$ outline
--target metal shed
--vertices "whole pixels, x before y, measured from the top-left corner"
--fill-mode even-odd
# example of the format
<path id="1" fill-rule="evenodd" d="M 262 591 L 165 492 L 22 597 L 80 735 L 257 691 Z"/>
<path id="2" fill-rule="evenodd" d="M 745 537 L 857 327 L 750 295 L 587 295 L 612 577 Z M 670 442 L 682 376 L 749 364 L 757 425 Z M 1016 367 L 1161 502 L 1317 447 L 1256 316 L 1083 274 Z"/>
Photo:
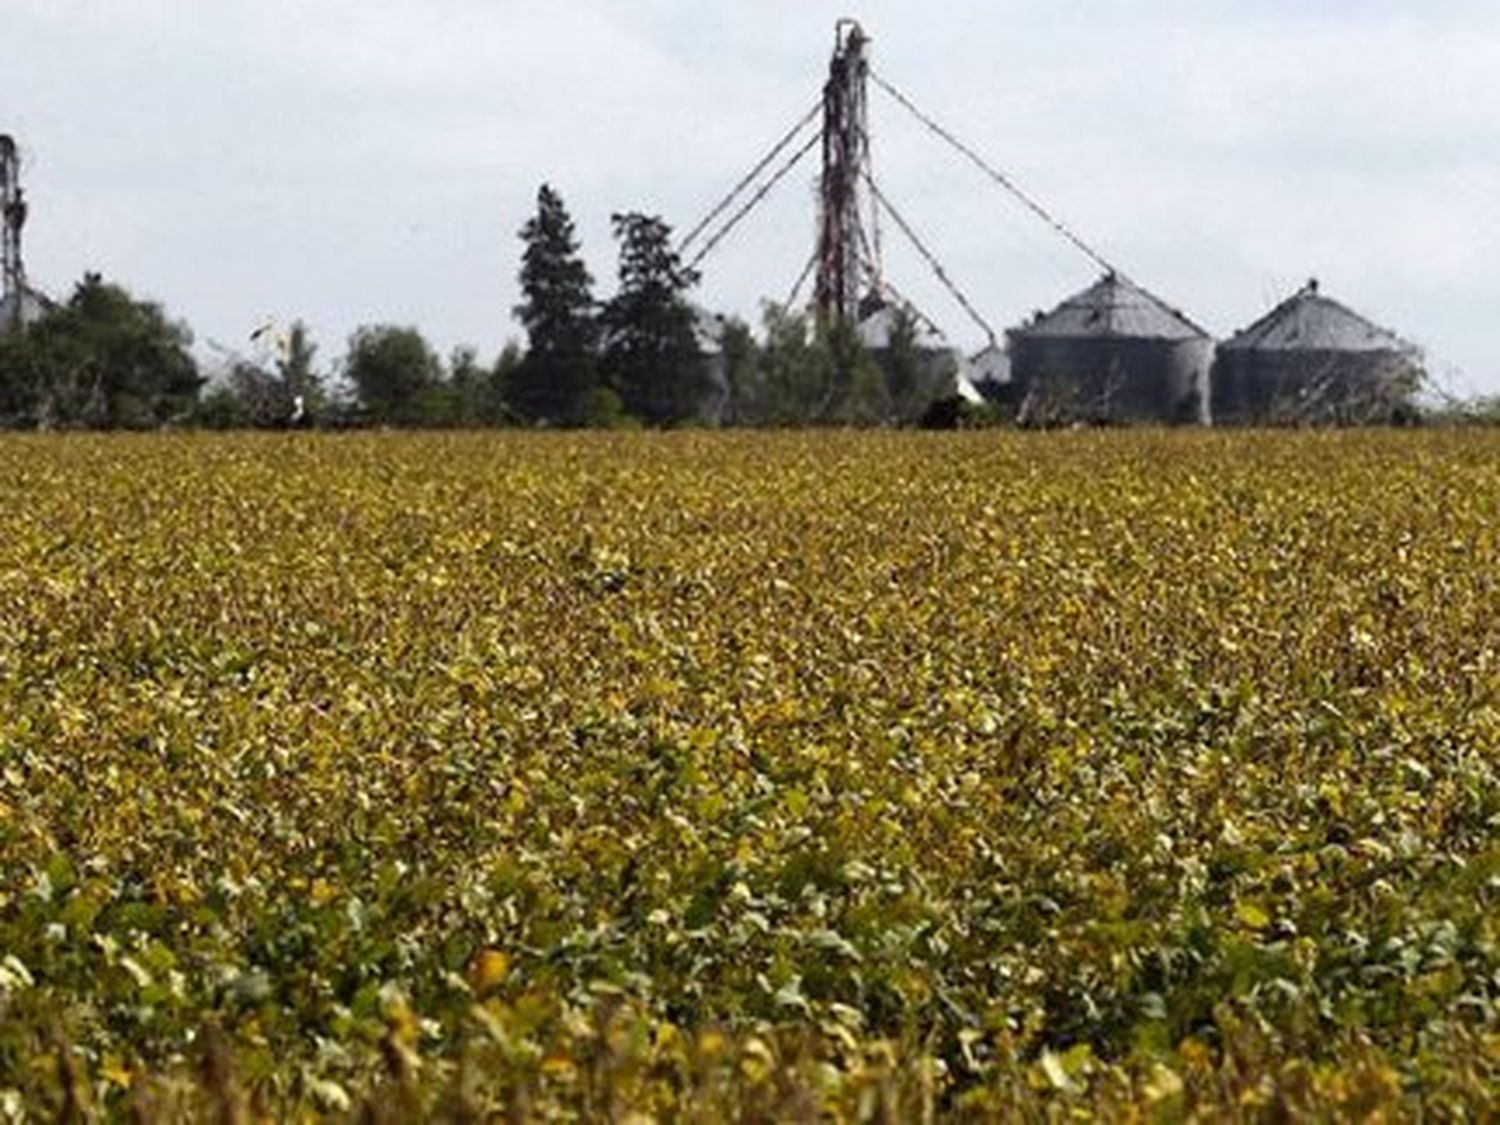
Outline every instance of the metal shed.
<path id="1" fill-rule="evenodd" d="M 1067 421 L 1119 423 L 1206 424 L 1210 421 L 1208 384 L 1213 357 L 1213 338 L 1185 315 L 1131 281 L 1111 272 L 1087 289 L 1008 334 L 1012 376 L 1023 422 L 1043 424 Z"/>
<path id="2" fill-rule="evenodd" d="M 1421 350 L 1322 294 L 1315 279 L 1288 300 L 1220 346 L 1214 368 L 1212 406 L 1215 420 L 1228 424 L 1352 424 L 1395 420 L 1409 410 L 1411 401 L 1422 380 Z"/>

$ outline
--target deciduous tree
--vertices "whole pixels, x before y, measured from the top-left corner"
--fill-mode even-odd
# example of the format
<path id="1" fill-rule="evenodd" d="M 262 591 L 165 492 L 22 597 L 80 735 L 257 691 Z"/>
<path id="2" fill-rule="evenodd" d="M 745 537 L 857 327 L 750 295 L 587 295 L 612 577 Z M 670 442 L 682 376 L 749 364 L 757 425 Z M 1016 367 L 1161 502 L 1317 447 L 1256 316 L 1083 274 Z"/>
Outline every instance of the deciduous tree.
<path id="1" fill-rule="evenodd" d="M 388 326 L 366 326 L 357 330 L 350 340 L 345 370 L 360 403 L 372 421 L 382 424 L 407 425 L 428 421 L 431 393 L 442 387 L 442 368 L 440 360 L 417 329 Z"/>
<path id="2" fill-rule="evenodd" d="M 188 415 L 204 381 L 189 350 L 193 335 L 183 323 L 170 320 L 158 304 L 135 299 L 126 289 L 89 273 L 67 301 L 20 334 L 12 334 L 0 352 L 0 385 L 4 386 L 3 405 L 15 423 L 51 428 L 152 428 Z"/>

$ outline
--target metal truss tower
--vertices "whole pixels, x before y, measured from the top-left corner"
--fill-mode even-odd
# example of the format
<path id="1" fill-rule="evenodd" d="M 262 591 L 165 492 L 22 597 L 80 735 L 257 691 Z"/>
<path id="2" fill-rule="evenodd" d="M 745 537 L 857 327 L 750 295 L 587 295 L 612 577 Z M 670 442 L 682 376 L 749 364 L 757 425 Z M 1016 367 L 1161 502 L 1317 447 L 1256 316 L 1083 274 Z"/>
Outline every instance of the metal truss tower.
<path id="1" fill-rule="evenodd" d="M 868 122 L 869 40 L 858 22 L 844 19 L 837 24 L 835 50 L 823 94 L 822 171 L 820 186 L 820 222 L 814 304 L 819 316 L 829 321 L 841 319 L 857 323 L 863 296 L 880 288 L 880 251 L 874 198 L 871 189 L 871 156 Z"/>
<path id="2" fill-rule="evenodd" d="M 21 248 L 21 237 L 27 214 L 27 207 L 19 181 L 20 160 L 17 145 L 10 135 L 0 134 L 0 307 L 9 322 L 0 325 L 0 329 L 15 329 L 21 326 L 26 287 Z"/>

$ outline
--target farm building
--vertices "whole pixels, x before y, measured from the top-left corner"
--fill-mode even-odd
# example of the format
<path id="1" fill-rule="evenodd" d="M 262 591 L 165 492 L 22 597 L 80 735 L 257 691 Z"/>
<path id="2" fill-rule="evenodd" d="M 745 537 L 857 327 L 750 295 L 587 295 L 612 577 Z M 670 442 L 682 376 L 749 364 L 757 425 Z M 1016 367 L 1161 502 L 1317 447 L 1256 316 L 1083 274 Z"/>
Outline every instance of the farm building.
<path id="1" fill-rule="evenodd" d="M 1411 411 L 1411 399 L 1423 379 L 1421 351 L 1391 332 L 1376 325 L 1323 294 L 1316 280 L 1220 346 L 1213 374 L 1212 410 L 1216 421 L 1226 424 L 1351 424 L 1396 420 Z"/>
<path id="2" fill-rule="evenodd" d="M 1089 288 L 1009 334 L 1011 374 L 1022 422 L 1045 425 L 1061 422 L 1204 424 L 1210 422 L 1208 384 L 1213 354 L 1213 339 L 1182 313 L 1120 275 L 1110 271 Z"/>

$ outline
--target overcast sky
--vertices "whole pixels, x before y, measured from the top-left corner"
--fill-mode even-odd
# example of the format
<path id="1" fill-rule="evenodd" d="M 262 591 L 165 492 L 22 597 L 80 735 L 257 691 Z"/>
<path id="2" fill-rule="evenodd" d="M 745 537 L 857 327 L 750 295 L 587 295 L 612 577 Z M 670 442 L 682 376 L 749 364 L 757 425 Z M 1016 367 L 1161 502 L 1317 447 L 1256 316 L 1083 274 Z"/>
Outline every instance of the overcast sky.
<path id="1" fill-rule="evenodd" d="M 576 218 L 601 297 L 613 289 L 612 210 L 654 211 L 685 232 L 816 98 L 839 15 L 859 16 L 874 39 L 875 68 L 1050 206 L 1122 268 L 1219 335 L 1241 328 L 1313 275 L 1334 295 L 1427 348 L 1433 368 L 1457 390 L 1500 392 L 1493 331 L 1500 305 L 1500 4 L 1463 0 L 1093 0 L 960 3 L 658 0 L 3 0 L 0 126 L 21 142 L 32 209 L 26 244 L 33 282 L 60 295 L 88 268 L 162 302 L 206 339 L 239 348 L 265 319 L 306 318 L 331 362 L 360 323 L 417 324 L 443 349 L 469 342 L 490 356 L 512 335 L 520 229 L 544 179 L 559 187 Z M 886 190 L 997 329 L 1088 284 L 1096 269 L 875 92 L 871 109 L 877 168 Z M 812 249 L 814 167 L 808 162 L 705 263 L 704 303 L 757 320 L 761 297 L 784 298 Z M 978 345 L 982 336 L 892 235 L 890 276 L 962 345 Z"/>

